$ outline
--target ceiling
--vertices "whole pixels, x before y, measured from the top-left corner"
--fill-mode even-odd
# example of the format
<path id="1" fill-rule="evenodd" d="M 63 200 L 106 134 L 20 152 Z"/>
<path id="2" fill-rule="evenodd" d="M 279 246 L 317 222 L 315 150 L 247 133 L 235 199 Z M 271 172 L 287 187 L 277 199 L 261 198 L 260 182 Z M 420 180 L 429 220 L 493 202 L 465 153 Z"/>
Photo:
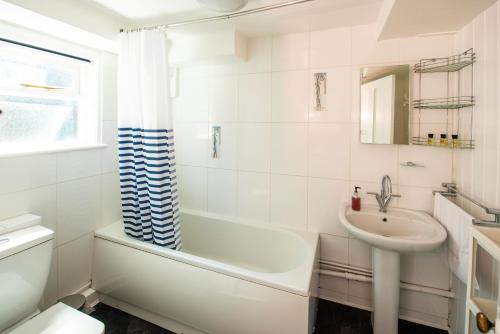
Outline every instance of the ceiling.
<path id="1" fill-rule="evenodd" d="M 257 35 L 273 33 L 282 33 L 331 28 L 351 25 L 372 23 L 376 21 L 382 0 L 315 0 L 306 3 L 245 16 L 235 19 L 199 24 L 181 29 L 203 31 L 229 27 L 236 28 L 249 35 Z M 209 10 L 201 6 L 196 0 L 82 0 L 95 7 L 112 14 L 121 17 L 124 22 L 128 22 L 127 28 L 134 28 L 144 26 L 169 23 L 221 15 L 221 13 Z M 249 0 L 249 4 L 241 10 L 246 10 L 270 5 L 283 3 L 290 0 Z"/>
<path id="2" fill-rule="evenodd" d="M 379 26 L 379 40 L 416 36 L 419 35 L 457 31 L 498 0 L 393 0 L 385 0 L 381 10 L 381 16 Z"/>

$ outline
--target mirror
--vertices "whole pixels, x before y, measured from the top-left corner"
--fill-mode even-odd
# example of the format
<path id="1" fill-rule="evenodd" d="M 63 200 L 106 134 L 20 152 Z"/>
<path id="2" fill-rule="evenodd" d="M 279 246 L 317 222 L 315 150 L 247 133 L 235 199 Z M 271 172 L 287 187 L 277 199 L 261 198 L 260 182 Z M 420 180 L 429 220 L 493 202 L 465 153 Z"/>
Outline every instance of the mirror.
<path id="1" fill-rule="evenodd" d="M 410 69 L 409 65 L 397 65 L 393 66 L 366 67 L 361 69 L 360 134 L 360 143 L 383 144 L 392 144 L 409 145 L 409 105 L 410 87 L 409 83 L 410 75 Z"/>

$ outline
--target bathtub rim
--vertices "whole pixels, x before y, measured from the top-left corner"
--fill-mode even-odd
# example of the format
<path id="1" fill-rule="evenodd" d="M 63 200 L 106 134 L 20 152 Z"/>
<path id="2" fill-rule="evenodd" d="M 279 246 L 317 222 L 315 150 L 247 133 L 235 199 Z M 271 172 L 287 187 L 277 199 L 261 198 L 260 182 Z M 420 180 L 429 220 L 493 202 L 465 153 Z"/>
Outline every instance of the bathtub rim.
<path id="1" fill-rule="evenodd" d="M 316 257 L 319 243 L 319 234 L 314 232 L 309 232 L 294 230 L 279 226 L 268 226 L 248 220 L 192 210 L 181 210 L 181 213 L 198 216 L 205 218 L 221 220 L 228 223 L 239 224 L 261 229 L 276 231 L 293 235 L 300 238 L 305 244 L 307 249 L 307 253 L 303 264 L 289 271 L 277 273 L 266 273 L 258 272 L 191 254 L 181 252 L 142 242 L 131 238 L 124 233 L 123 227 L 123 223 L 121 219 L 94 232 L 94 237 L 152 254 L 158 256 L 181 262 L 182 263 L 254 283 L 288 292 L 305 297 L 309 297 L 313 295 L 312 278 L 314 274 Z"/>

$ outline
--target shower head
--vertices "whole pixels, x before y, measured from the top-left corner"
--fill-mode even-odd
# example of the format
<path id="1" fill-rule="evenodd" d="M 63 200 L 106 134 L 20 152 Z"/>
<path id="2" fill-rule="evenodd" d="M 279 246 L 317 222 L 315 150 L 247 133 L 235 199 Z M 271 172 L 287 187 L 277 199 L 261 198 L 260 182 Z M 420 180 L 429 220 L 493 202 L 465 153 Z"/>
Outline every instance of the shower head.
<path id="1" fill-rule="evenodd" d="M 219 12 L 234 12 L 241 9 L 247 4 L 248 0 L 198 0 L 198 2 L 209 9 Z"/>

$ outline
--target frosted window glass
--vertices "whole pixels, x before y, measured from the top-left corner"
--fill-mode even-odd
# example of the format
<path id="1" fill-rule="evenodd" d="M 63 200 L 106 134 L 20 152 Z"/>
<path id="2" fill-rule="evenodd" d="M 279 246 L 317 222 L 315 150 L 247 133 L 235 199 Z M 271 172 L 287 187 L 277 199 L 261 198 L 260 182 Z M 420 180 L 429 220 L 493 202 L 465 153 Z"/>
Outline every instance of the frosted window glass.
<path id="1" fill-rule="evenodd" d="M 78 102 L 74 100 L 51 99 L 45 98 L 23 97 L 0 95 L 0 108 L 3 112 L 0 116 L 0 144 L 7 143 L 26 143 L 33 142 L 39 144 L 57 142 L 76 139 L 78 132 Z"/>

